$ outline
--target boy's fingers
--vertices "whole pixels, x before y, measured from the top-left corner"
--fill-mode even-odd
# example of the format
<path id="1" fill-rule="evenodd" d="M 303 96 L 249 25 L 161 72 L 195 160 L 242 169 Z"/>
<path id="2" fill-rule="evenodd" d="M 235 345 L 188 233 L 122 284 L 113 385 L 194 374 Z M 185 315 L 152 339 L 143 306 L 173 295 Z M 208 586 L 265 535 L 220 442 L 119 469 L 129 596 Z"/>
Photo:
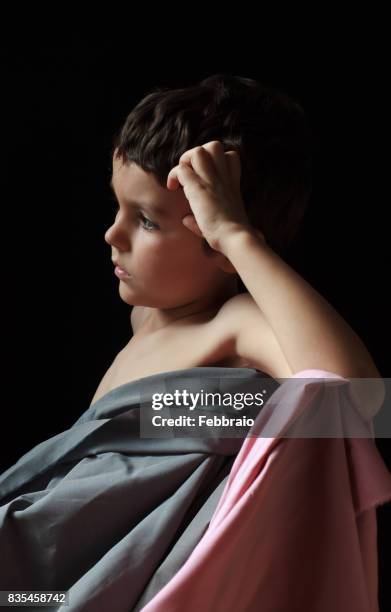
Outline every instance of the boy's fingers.
<path id="1" fill-rule="evenodd" d="M 219 140 L 215 140 L 207 143 L 203 146 L 210 154 L 216 167 L 218 173 L 221 179 L 225 177 L 229 168 L 227 159 L 225 153 L 223 144 Z"/>
<path id="2" fill-rule="evenodd" d="M 179 185 L 179 181 L 177 179 L 175 174 L 174 173 L 174 169 L 172 169 L 169 173 L 167 177 L 167 183 L 166 181 L 167 188 L 172 190 L 177 189 Z"/>
<path id="3" fill-rule="evenodd" d="M 191 165 L 197 154 L 201 158 L 200 163 L 203 159 L 204 164 L 208 164 L 208 161 L 211 161 L 209 172 L 217 173 L 222 179 L 225 175 L 228 168 L 224 153 L 224 147 L 220 141 L 215 140 L 204 144 L 196 146 L 182 154 L 179 161 Z"/>
<path id="4" fill-rule="evenodd" d="M 175 189 L 182 185 L 178 177 L 178 171 L 182 168 L 184 164 L 178 164 L 171 169 L 167 176 L 167 187 L 170 189 Z"/>
<path id="5" fill-rule="evenodd" d="M 192 169 L 192 160 L 197 167 L 196 170 L 206 180 L 211 172 L 218 173 L 223 178 L 229 169 L 228 161 L 221 142 L 216 140 L 192 148 L 182 154 L 179 160 L 179 164 L 170 170 L 167 179 L 167 187 L 174 190 L 178 185 L 176 174 L 176 169 L 182 164 L 186 165 Z M 195 158 L 196 153 L 199 156 L 197 165 Z M 208 167 L 208 160 L 212 163 Z"/>
<path id="6" fill-rule="evenodd" d="M 177 189 L 181 184 L 178 178 L 177 172 L 179 168 L 178 164 L 177 166 L 173 167 L 168 174 L 167 179 L 167 187 L 170 189 Z"/>
<path id="7" fill-rule="evenodd" d="M 184 176 L 186 176 L 186 180 L 194 183 L 198 178 L 191 165 L 184 162 L 182 162 L 171 169 L 167 176 L 167 188 L 176 190 L 180 186 L 184 187 Z"/>
<path id="8" fill-rule="evenodd" d="M 194 171 L 192 167 L 187 164 L 182 163 L 173 168 L 169 173 L 167 179 L 167 189 L 176 189 L 181 186 L 186 192 L 186 188 L 189 189 L 197 188 L 200 183 L 199 178 Z"/>

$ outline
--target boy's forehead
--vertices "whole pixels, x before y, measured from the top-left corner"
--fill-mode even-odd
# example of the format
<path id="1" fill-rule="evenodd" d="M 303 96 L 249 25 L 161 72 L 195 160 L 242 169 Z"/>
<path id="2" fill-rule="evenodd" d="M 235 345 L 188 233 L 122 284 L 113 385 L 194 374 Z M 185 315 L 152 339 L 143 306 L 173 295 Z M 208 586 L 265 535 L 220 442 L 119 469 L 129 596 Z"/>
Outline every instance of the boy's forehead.
<path id="1" fill-rule="evenodd" d="M 155 208 L 171 216 L 184 215 L 192 210 L 182 188 L 173 191 L 163 187 L 159 184 L 151 173 L 145 172 L 142 168 L 132 161 L 125 164 L 120 159 L 113 157 L 112 170 L 112 175 L 110 183 L 113 189 L 122 197 L 126 200 L 142 203 L 149 203 L 151 209 Z"/>

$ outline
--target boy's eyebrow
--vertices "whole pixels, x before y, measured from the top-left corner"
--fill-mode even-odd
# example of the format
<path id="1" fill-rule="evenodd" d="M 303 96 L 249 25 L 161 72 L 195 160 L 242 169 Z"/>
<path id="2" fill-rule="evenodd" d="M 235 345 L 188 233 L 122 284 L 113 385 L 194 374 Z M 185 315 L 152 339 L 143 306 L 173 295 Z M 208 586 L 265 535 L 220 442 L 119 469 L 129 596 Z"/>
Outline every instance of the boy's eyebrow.
<path id="1" fill-rule="evenodd" d="M 169 217 L 170 213 L 167 207 L 162 207 L 154 205 L 149 205 L 151 204 L 136 201 L 126 201 L 130 204 L 134 204 L 134 205 L 150 209 L 153 213 L 162 217 Z M 112 176 L 109 182 L 109 185 L 111 190 L 117 199 L 117 195 L 114 188 Z"/>

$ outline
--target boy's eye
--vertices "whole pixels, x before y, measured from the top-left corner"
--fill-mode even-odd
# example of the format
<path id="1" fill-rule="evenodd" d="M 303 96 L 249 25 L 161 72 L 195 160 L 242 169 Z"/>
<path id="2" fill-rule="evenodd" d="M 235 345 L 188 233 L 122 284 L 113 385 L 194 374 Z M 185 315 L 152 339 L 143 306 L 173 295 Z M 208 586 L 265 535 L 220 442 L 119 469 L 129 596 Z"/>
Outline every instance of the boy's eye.
<path id="1" fill-rule="evenodd" d="M 144 215 L 140 212 L 138 216 L 141 219 L 143 228 L 149 231 L 151 231 L 158 228 L 159 227 L 155 224 Z M 111 199 L 114 203 L 115 207 L 115 213 L 118 214 L 120 207 L 118 202 L 115 196 L 112 196 Z"/>
<path id="2" fill-rule="evenodd" d="M 143 222 L 143 226 L 146 228 L 144 229 L 151 230 L 157 228 L 157 226 L 141 213 L 139 215 L 140 220 L 141 218 Z M 149 223 L 149 227 L 145 226 L 145 221 L 148 225 Z"/>

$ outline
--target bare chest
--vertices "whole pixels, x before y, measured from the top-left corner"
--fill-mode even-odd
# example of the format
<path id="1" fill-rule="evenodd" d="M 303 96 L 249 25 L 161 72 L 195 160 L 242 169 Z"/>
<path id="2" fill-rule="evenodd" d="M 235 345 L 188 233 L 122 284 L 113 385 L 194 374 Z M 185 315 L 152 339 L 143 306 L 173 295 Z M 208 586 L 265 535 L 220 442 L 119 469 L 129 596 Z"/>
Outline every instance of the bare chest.
<path id="1" fill-rule="evenodd" d="M 123 384 L 148 376 L 159 373 L 194 367 L 207 366 L 241 367 L 245 365 L 242 359 L 236 356 L 234 348 L 234 340 L 228 330 L 214 326 L 212 321 L 184 326 L 169 331 L 162 329 L 149 336 L 140 337 L 134 336 L 129 342 L 117 355 L 103 377 L 91 402 L 92 404 L 113 389 Z"/>

